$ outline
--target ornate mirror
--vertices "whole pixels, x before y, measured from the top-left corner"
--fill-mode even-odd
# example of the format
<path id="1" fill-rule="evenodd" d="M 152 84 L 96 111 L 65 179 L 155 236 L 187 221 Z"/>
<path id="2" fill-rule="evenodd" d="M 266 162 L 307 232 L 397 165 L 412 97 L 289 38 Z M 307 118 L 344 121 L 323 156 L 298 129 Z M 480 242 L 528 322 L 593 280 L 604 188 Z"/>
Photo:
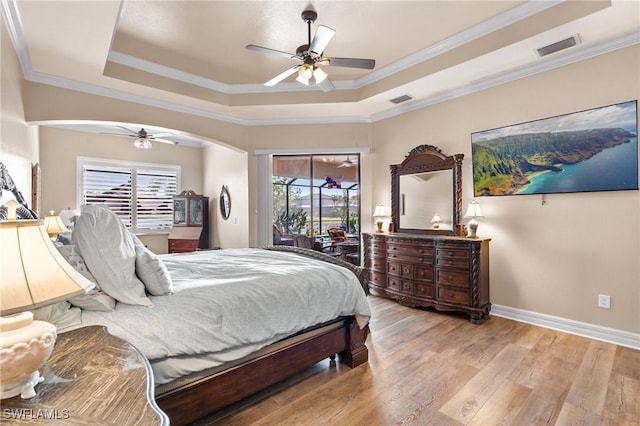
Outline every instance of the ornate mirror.
<path id="1" fill-rule="evenodd" d="M 428 145 L 422 145 L 411 150 L 402 163 L 390 166 L 392 195 L 391 212 L 392 227 L 395 232 L 453 235 L 461 236 L 465 235 L 464 228 L 460 221 L 462 198 L 462 166 L 463 154 L 456 154 L 452 156 L 445 156 L 438 147 Z"/>
<path id="2" fill-rule="evenodd" d="M 220 196 L 220 211 L 222 216 L 224 220 L 228 219 L 230 215 L 231 205 L 231 201 L 227 186 L 223 185 Z"/>

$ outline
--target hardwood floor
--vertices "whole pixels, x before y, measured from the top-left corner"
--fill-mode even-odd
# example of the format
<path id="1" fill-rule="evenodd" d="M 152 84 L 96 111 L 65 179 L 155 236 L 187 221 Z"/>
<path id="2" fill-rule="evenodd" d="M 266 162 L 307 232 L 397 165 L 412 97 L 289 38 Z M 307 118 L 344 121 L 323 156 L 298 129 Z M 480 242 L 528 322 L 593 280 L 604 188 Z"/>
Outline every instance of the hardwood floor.
<path id="1" fill-rule="evenodd" d="M 533 425 L 640 425 L 640 351 L 492 316 L 483 325 L 472 325 L 465 316 L 404 307 L 384 298 L 368 296 L 373 313 L 370 327 L 372 332 L 367 341 L 370 362 L 354 369 L 326 360 L 280 385 L 275 386 L 198 423 L 200 425 Z"/>

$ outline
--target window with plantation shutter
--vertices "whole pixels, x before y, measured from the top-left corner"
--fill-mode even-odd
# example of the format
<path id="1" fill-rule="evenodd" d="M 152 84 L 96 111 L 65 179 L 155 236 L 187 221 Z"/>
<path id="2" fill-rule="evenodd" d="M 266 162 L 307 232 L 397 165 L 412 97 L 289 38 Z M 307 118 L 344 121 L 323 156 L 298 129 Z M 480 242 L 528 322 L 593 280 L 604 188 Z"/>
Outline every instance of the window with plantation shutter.
<path id="1" fill-rule="evenodd" d="M 180 170 L 179 166 L 162 165 L 142 163 L 130 163 L 126 162 L 83 158 L 78 158 L 80 176 L 79 195 L 80 204 L 85 205 L 105 204 L 122 220 L 124 225 L 134 233 L 142 234 L 146 233 L 169 232 L 172 226 L 173 212 L 173 197 L 177 192 Z"/>

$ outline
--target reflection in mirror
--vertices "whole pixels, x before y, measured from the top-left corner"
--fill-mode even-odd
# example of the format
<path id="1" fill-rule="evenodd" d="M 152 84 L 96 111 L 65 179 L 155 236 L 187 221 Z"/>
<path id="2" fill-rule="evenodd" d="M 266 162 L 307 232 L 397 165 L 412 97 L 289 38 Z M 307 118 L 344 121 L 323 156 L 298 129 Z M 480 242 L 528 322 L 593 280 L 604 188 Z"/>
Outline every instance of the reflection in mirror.
<path id="1" fill-rule="evenodd" d="M 440 171 L 427 172 L 400 176 L 400 207 L 399 223 L 401 228 L 408 229 L 428 229 L 453 230 L 453 201 L 451 195 L 453 191 L 453 183 L 452 170 L 438 170 Z M 439 221 L 433 221 L 435 216 L 439 216 Z"/>

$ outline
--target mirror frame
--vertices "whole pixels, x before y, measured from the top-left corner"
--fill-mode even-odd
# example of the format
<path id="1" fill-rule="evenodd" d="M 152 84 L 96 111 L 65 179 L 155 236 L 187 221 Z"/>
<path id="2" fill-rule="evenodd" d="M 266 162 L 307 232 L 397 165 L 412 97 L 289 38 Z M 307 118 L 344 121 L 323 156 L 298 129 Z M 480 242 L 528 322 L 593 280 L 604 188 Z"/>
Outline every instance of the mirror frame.
<path id="1" fill-rule="evenodd" d="M 444 155 L 440 149 L 434 146 L 425 144 L 418 146 L 410 151 L 401 164 L 390 165 L 391 173 L 391 222 L 390 231 L 400 233 L 414 233 L 429 234 L 462 236 L 466 235 L 461 219 L 462 194 L 462 161 L 465 154 L 457 154 L 450 156 Z M 400 228 L 400 176 L 436 171 L 452 170 L 453 188 L 452 194 L 453 208 L 452 216 L 453 221 L 451 230 Z"/>
<path id="2" fill-rule="evenodd" d="M 222 217 L 225 221 L 230 217 L 231 205 L 231 198 L 227 186 L 223 185 L 219 199 L 220 211 Z"/>

